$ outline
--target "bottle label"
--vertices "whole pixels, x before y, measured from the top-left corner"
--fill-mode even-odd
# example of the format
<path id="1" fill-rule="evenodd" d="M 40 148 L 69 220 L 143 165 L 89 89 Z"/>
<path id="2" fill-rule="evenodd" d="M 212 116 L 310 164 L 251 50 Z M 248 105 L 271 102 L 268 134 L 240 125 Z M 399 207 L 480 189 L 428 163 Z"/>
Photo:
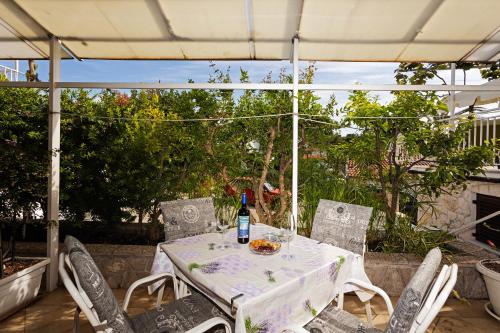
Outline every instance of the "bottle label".
<path id="1" fill-rule="evenodd" d="M 249 216 L 238 216 L 238 238 L 248 238 L 249 236 L 249 224 L 250 226 Z"/>

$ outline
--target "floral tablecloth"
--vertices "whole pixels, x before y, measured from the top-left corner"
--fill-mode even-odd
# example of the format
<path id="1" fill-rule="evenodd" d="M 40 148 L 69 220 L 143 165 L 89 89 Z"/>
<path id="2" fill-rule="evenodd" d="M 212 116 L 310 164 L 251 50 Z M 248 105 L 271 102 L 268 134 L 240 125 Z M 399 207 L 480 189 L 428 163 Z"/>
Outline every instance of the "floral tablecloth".
<path id="1" fill-rule="evenodd" d="M 236 229 L 231 229 L 226 234 L 223 241 L 220 234 L 212 233 L 189 237 L 160 245 L 162 250 L 166 253 L 173 263 L 176 274 L 195 286 L 219 304 L 231 316 L 231 302 L 232 298 L 237 309 L 235 316 L 235 332 L 265 332 L 274 333 L 287 326 L 294 325 L 304 325 L 312 319 L 336 297 L 347 278 L 354 277 L 366 280 L 366 276 L 357 276 L 362 269 L 355 267 L 360 257 L 348 251 L 315 241 L 306 237 L 296 236 L 290 243 L 290 252 L 284 242 L 279 253 L 268 256 L 257 255 L 250 251 L 247 244 L 239 244 L 236 240 Z M 278 233 L 278 229 L 266 225 L 258 224 L 251 226 L 250 239 L 259 239 L 266 233 Z"/>

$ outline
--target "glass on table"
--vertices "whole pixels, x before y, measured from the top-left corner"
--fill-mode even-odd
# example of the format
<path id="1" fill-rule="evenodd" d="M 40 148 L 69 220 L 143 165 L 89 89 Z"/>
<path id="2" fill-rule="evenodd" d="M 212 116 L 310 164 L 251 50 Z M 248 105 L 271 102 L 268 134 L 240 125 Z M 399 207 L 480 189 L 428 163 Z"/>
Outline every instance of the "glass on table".
<path id="1" fill-rule="evenodd" d="M 295 257 L 294 256 L 291 252 L 290 247 L 290 243 L 293 239 L 295 236 L 294 221 L 293 216 L 291 213 L 288 219 L 289 223 L 288 227 L 282 226 L 280 229 L 280 238 L 284 239 L 286 241 L 287 245 L 287 249 L 286 253 L 282 255 L 283 259 L 291 260 Z"/>
<path id="2" fill-rule="evenodd" d="M 230 225 L 228 220 L 224 218 L 219 218 L 217 222 L 217 233 L 218 231 L 221 235 L 221 241 L 224 242 L 224 236 L 226 232 Z"/>

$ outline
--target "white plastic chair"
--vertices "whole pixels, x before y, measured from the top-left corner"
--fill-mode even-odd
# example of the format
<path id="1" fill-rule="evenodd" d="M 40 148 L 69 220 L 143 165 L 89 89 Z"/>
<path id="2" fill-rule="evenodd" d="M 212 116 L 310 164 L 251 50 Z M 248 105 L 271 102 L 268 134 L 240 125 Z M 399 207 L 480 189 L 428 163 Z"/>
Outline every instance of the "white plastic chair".
<path id="1" fill-rule="evenodd" d="M 456 284 L 458 272 L 458 264 L 453 264 L 450 266 L 444 265 L 440 273 L 436 279 L 427 297 L 423 306 L 415 319 L 410 331 L 410 333 L 421 333 L 425 332 L 437 315 L 445 303 Z"/>
<path id="2" fill-rule="evenodd" d="M 68 255 L 63 252 L 59 254 L 59 273 L 62 281 L 67 290 L 77 304 L 77 310 L 75 311 L 73 332 L 76 333 L 80 332 L 79 315 L 82 310 L 94 330 L 98 333 L 107 333 L 112 332 L 105 321 L 101 321 L 92 303 L 81 286 L 76 273 L 75 273 Z M 168 273 L 158 273 L 160 274 L 151 275 L 136 281 L 129 287 L 126 293 L 122 308 L 124 312 L 127 312 L 131 296 L 135 289 L 140 286 L 147 285 L 160 280 L 164 280 L 161 286 L 158 290 L 158 295 L 156 305 L 159 306 L 162 300 L 167 276 L 171 277 L 174 282 L 174 295 L 176 300 L 179 299 L 177 280 L 174 274 Z M 202 333 L 209 329 L 218 325 L 224 325 L 226 333 L 231 333 L 231 327 L 227 321 L 220 317 L 215 317 L 201 323 L 197 326 L 187 331 L 189 333 Z M 66 266 L 72 274 L 73 279 L 69 276 Z"/>
<path id="3" fill-rule="evenodd" d="M 363 260 L 366 249 L 366 234 L 373 209 L 372 207 L 368 207 L 329 200 L 321 199 L 315 214 L 310 238 L 342 248 L 362 256 Z M 371 326 L 373 318 L 370 299 L 364 302 L 368 322 Z M 343 308 L 344 294 L 344 290 L 341 290 L 337 298 L 337 306 L 341 309 Z"/>
<path id="4" fill-rule="evenodd" d="M 458 267 L 455 263 L 450 266 L 444 265 L 436 278 L 434 278 L 441 261 L 441 251 L 436 248 L 429 252 L 402 293 L 395 309 L 386 293 L 379 288 L 365 282 L 350 278 L 347 283 L 356 285 L 363 289 L 370 290 L 382 296 L 387 306 L 388 312 L 391 317 L 385 331 L 390 333 L 397 332 L 421 333 L 425 332 L 437 315 L 448 298 L 457 280 Z M 305 332 L 309 329 L 316 329 L 324 333 L 349 331 L 382 332 L 375 328 L 367 326 L 357 317 L 337 307 L 330 305 L 315 318 L 303 328 L 295 327 L 288 327 L 283 330 L 297 332 Z"/>

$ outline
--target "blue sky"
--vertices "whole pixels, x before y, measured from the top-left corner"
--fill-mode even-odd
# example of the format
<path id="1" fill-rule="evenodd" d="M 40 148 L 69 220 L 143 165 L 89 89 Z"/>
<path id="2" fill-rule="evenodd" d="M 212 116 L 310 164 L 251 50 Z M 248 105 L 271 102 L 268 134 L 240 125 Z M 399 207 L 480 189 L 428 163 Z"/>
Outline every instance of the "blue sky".
<path id="1" fill-rule="evenodd" d="M 210 73 L 209 62 L 205 61 L 118 61 L 86 60 L 82 61 L 70 60 L 62 61 L 61 75 L 63 81 L 75 81 L 158 82 L 186 82 L 191 79 L 197 82 L 207 82 Z M 347 84 L 355 83 L 374 84 L 388 84 L 395 83 L 394 76 L 394 71 L 397 67 L 398 63 L 360 63 L 338 62 L 316 62 L 317 69 L 315 83 L 324 83 Z M 248 71 L 252 82 L 260 82 L 270 71 L 276 77 L 282 67 L 290 73 L 292 68 L 289 61 L 216 61 L 216 66 L 222 69 L 230 67 L 232 80 L 238 82 L 240 67 Z M 468 71 L 467 78 L 467 84 L 479 84 L 485 82 L 481 79 L 478 70 Z M 44 81 L 48 79 L 48 61 L 38 61 L 39 78 Z M 336 92 L 337 99 L 341 105 L 345 102 L 348 94 L 347 92 Z M 318 92 L 322 99 L 325 104 L 332 92 Z M 383 101 L 389 101 L 390 95 L 386 93 L 377 93 Z M 462 71 L 457 71 L 457 83 L 461 85 L 463 78 Z M 14 61 L 0 61 L 1 65 L 14 67 Z M 20 68 L 23 73 L 27 68 L 27 61 L 21 61 Z M 449 70 L 440 74 L 449 82 Z M 309 63 L 301 62 L 300 67 L 305 68 Z M 428 82 L 442 84 L 439 81 Z"/>

